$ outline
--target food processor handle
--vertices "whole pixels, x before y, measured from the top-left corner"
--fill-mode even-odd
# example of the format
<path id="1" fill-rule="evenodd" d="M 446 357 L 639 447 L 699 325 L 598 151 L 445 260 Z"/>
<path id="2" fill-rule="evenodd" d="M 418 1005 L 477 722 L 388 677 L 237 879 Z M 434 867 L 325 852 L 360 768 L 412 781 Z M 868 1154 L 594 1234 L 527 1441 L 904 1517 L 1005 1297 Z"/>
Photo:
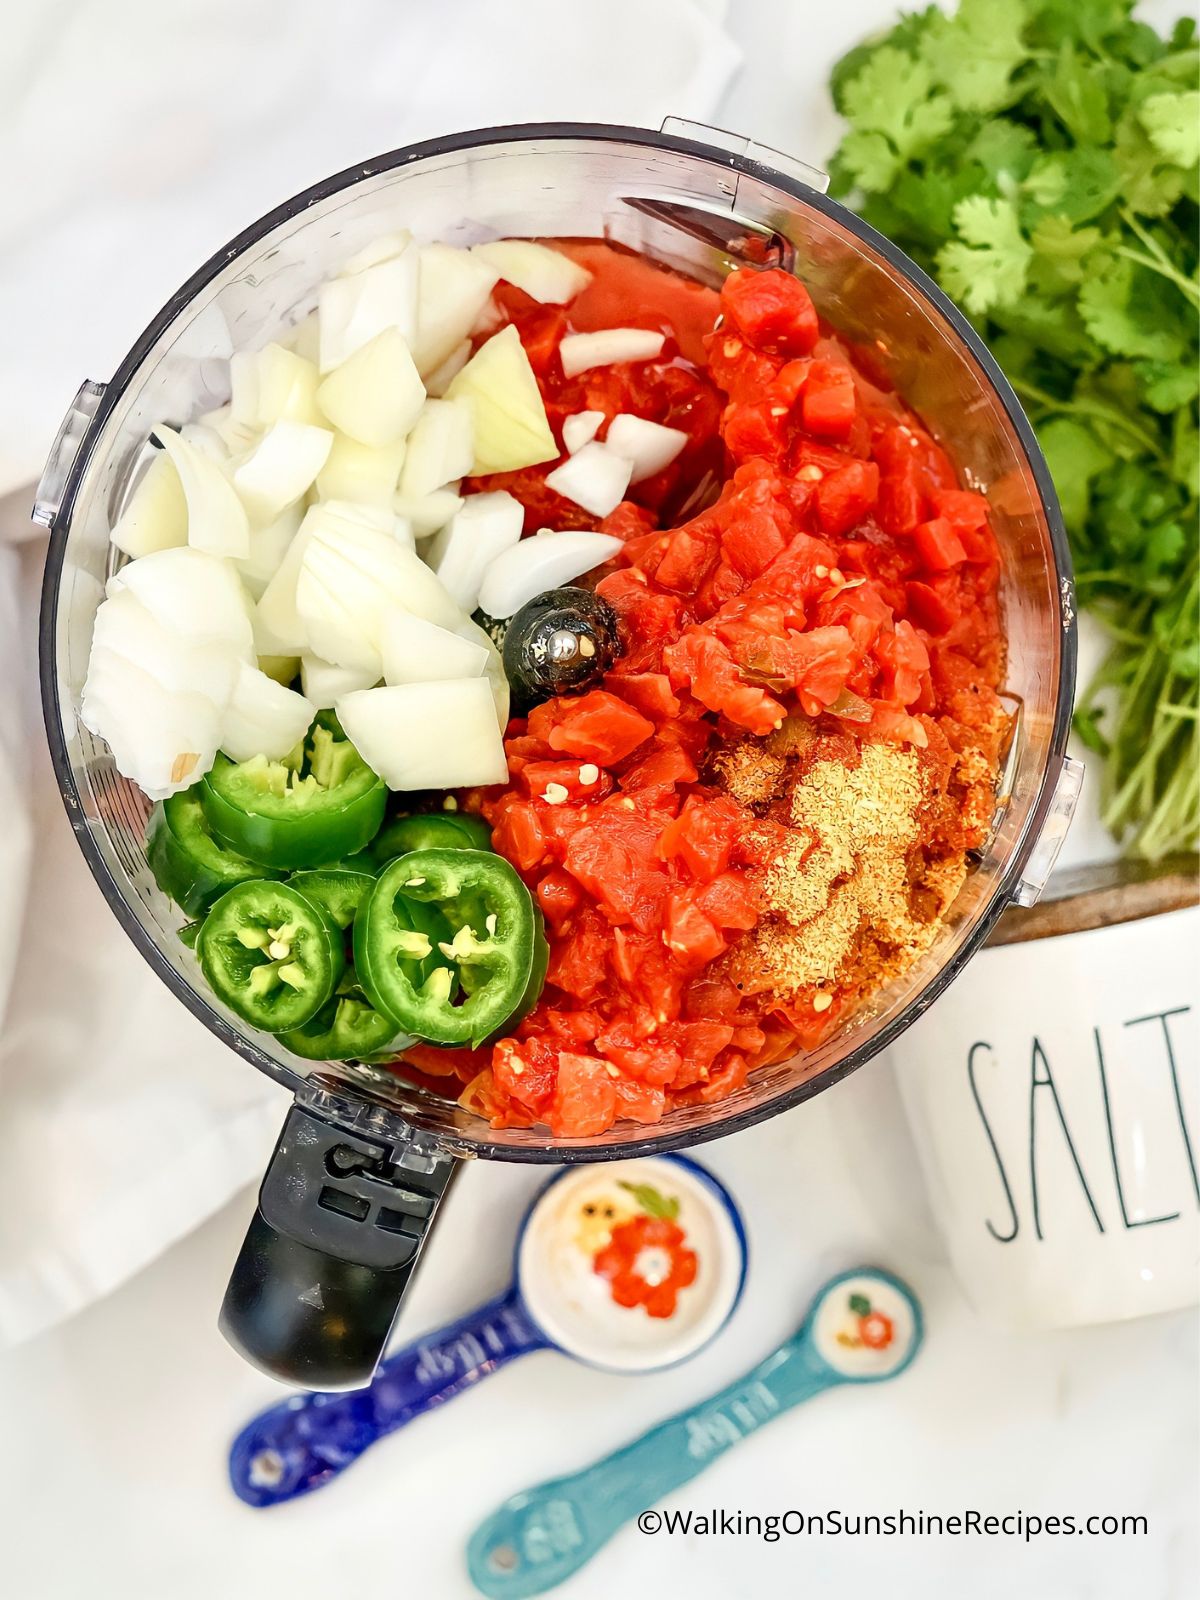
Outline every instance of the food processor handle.
<path id="1" fill-rule="evenodd" d="M 815 1353 L 807 1327 L 742 1377 L 706 1401 L 675 1415 L 614 1453 L 576 1473 L 551 1480 L 511 1497 L 477 1528 L 470 1541 L 466 1560 L 473 1584 L 491 1600 L 522 1600 L 553 1588 L 582 1567 L 624 1523 L 647 1512 L 654 1521 L 642 1531 L 656 1532 L 664 1523 L 652 1506 L 699 1474 L 712 1460 L 784 1411 L 845 1380 Z"/>
<path id="2" fill-rule="evenodd" d="M 258 1508 L 279 1504 L 325 1485 L 380 1439 L 430 1409 L 449 1400 L 517 1357 L 549 1345 L 529 1316 L 514 1286 L 502 1295 L 451 1324 L 414 1341 L 383 1361 L 368 1388 L 349 1394 L 313 1393 L 284 1400 L 253 1419 L 240 1433 L 231 1448 L 229 1467 L 232 1486 L 241 1500 Z"/>
<path id="3" fill-rule="evenodd" d="M 460 1163 L 429 1136 L 385 1115 L 365 1133 L 361 1123 L 372 1107 L 342 1095 L 334 1115 L 313 1104 L 295 1104 L 288 1115 L 261 1188 L 256 1209 L 229 1280 L 220 1315 L 221 1333 L 244 1357 L 267 1374 L 288 1383 L 327 1391 L 360 1388 L 371 1381 L 439 1204 Z"/>

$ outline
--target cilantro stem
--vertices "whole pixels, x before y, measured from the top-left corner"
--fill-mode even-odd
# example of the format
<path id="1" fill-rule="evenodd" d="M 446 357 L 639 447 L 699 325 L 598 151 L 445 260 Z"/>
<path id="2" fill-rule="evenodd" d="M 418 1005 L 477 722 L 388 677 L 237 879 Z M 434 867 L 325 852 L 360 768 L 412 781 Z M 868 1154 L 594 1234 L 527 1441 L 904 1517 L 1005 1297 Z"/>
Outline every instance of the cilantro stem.
<path id="1" fill-rule="evenodd" d="M 1050 411 L 1065 414 L 1073 412 L 1102 419 L 1137 441 L 1160 461 L 1166 461 L 1166 455 L 1158 440 L 1117 411 L 1100 402 L 1086 398 L 1059 399 L 1027 381 L 1010 374 L 1009 382 L 1019 394 L 1027 396 Z"/>
<path id="2" fill-rule="evenodd" d="M 1138 264 L 1162 277 L 1173 284 L 1194 305 L 1200 308 L 1200 289 L 1185 277 L 1166 260 L 1157 256 L 1153 256 L 1122 246 L 1115 249 L 1114 254 Z"/>

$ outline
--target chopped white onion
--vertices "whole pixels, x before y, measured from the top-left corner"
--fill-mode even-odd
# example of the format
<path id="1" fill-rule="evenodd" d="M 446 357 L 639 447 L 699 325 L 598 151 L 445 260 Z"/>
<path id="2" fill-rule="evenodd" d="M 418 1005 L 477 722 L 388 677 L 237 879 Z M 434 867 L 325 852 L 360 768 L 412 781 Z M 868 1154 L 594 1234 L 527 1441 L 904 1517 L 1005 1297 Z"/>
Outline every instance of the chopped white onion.
<path id="1" fill-rule="evenodd" d="M 233 478 L 234 486 L 251 517 L 260 523 L 272 521 L 287 507 L 300 499 L 313 483 L 328 457 L 334 438 L 332 431 L 287 419 L 281 419 L 271 425 L 247 458 L 236 468 Z"/>
<path id="2" fill-rule="evenodd" d="M 396 611 L 384 618 L 381 646 L 384 679 L 387 685 L 481 677 L 488 665 L 488 652 L 484 647 L 458 633 L 440 627 L 412 614 Z"/>
<path id="3" fill-rule="evenodd" d="M 122 657 L 150 675 L 169 691 L 200 693 L 220 709 L 231 697 L 242 658 L 229 638 L 197 638 L 167 625 L 154 616 L 130 589 L 119 589 L 100 604 L 95 616 L 92 639 L 92 655 L 103 652 Z"/>
<path id="4" fill-rule="evenodd" d="M 613 328 L 592 332 L 567 335 L 560 342 L 559 350 L 564 376 L 571 377 L 595 367 L 618 363 L 655 359 L 661 352 L 665 339 L 662 333 L 636 328 Z"/>
<path id="5" fill-rule="evenodd" d="M 219 741 L 220 713 L 212 701 L 200 693 L 171 691 L 144 669 L 106 649 L 93 651 L 82 699 L 80 719 L 91 732 L 108 743 L 118 770 L 141 788 L 151 800 L 163 799 L 190 786 L 212 767 Z"/>
<path id="6" fill-rule="evenodd" d="M 443 398 L 452 381 L 469 361 L 472 353 L 471 339 L 466 339 L 454 349 L 448 357 L 433 371 L 423 378 L 428 396 L 435 398 Z"/>
<path id="7" fill-rule="evenodd" d="M 420 271 L 416 337 L 413 346 L 414 359 L 422 375 L 431 374 L 443 366 L 471 332 L 490 295 L 499 275 L 495 268 L 469 251 L 438 243 L 419 247 Z"/>
<path id="8" fill-rule="evenodd" d="M 446 390 L 447 399 L 469 401 L 474 423 L 474 459 L 471 470 L 476 475 L 513 470 L 555 459 L 559 452 L 549 426 L 537 382 L 515 327 L 510 324 L 483 344 Z"/>
<path id="9" fill-rule="evenodd" d="M 187 544 L 188 517 L 186 500 L 175 465 L 164 451 L 153 450 L 148 464 L 111 533 L 112 545 L 132 557 L 143 557 L 156 551 Z"/>
<path id="10" fill-rule="evenodd" d="M 366 763 L 394 790 L 444 789 L 505 782 L 508 766 L 489 688 L 484 678 L 416 683 L 360 691 L 340 698 L 334 709 L 346 733 Z"/>
<path id="11" fill-rule="evenodd" d="M 212 411 L 202 414 L 199 420 L 202 427 L 220 440 L 224 454 L 223 459 L 245 453 L 255 442 L 257 429 L 237 421 L 233 418 L 231 405 L 227 404 Z"/>
<path id="12" fill-rule="evenodd" d="M 220 749 L 234 761 L 243 761 L 262 754 L 269 760 L 279 760 L 290 752 L 305 734 L 317 709 L 307 698 L 280 684 L 255 667 L 241 662 L 232 695 L 221 719 Z"/>
<path id="13" fill-rule="evenodd" d="M 188 546 L 154 552 L 126 565 L 108 581 L 107 591 L 110 596 L 128 589 L 164 628 L 193 640 L 223 642 L 232 651 L 248 659 L 254 655 L 250 604 L 233 564 Z"/>
<path id="14" fill-rule="evenodd" d="M 369 670 L 349 669 L 335 665 L 311 654 L 303 654 L 300 659 L 300 670 L 303 692 L 318 710 L 331 709 L 337 700 L 344 695 L 372 687 L 378 682 L 378 677 Z"/>
<path id="15" fill-rule="evenodd" d="M 503 735 L 507 727 L 510 707 L 510 687 L 501 654 L 491 636 L 471 618 L 465 618 L 456 630 L 458 635 L 479 645 L 488 654 L 484 673 L 492 694 L 498 728 Z"/>
<path id="16" fill-rule="evenodd" d="M 587 410 L 567 416 L 564 420 L 562 426 L 563 443 L 568 453 L 573 454 L 594 439 L 605 418 L 605 412 L 593 410 Z"/>
<path id="17" fill-rule="evenodd" d="M 316 480 L 317 497 L 323 501 L 338 500 L 353 501 L 368 505 L 388 506 L 395 494 L 407 447 L 403 439 L 386 446 L 375 448 L 361 443 L 347 434 L 339 432 L 334 435 L 331 450 Z"/>
<path id="18" fill-rule="evenodd" d="M 281 344 L 315 367 L 319 366 L 320 344 L 320 329 L 318 310 L 313 309 L 294 326 L 291 330 L 281 337 Z"/>
<path id="19" fill-rule="evenodd" d="M 249 549 L 249 523 L 245 509 L 233 486 L 220 466 L 193 444 L 165 425 L 159 425 L 154 431 L 178 472 L 188 510 L 188 544 L 196 550 L 215 556 L 246 557 Z"/>
<path id="20" fill-rule="evenodd" d="M 416 338 L 420 263 L 417 248 L 410 246 L 399 253 L 357 272 L 329 280 L 322 286 L 319 298 L 320 370 L 323 375 L 340 366 L 357 351 L 387 330 L 397 330 L 409 345 Z"/>
<path id="21" fill-rule="evenodd" d="M 339 272 L 339 276 L 350 276 L 403 254 L 412 243 L 412 234 L 407 230 L 400 230 L 377 237 L 346 260 Z"/>
<path id="22" fill-rule="evenodd" d="M 426 558 L 447 590 L 467 614 L 475 609 L 484 575 L 495 560 L 520 540 L 524 517 L 523 506 L 507 490 L 471 495 L 452 520 L 436 537 L 426 553 Z"/>
<path id="23" fill-rule="evenodd" d="M 450 487 L 416 499 L 407 499 L 397 494 L 393 502 L 393 507 L 397 515 L 407 521 L 416 540 L 422 540 L 438 532 L 465 505 L 465 500 Z"/>
<path id="24" fill-rule="evenodd" d="M 546 486 L 600 518 L 609 515 L 621 501 L 630 482 L 633 468 L 631 461 L 613 451 L 605 444 L 594 441 L 583 446 L 546 477 Z"/>
<path id="25" fill-rule="evenodd" d="M 472 414 L 469 405 L 463 400 L 432 400 L 426 401 L 407 442 L 407 452 L 399 481 L 399 495 L 406 499 L 419 499 L 440 489 L 449 482 L 460 479 L 470 472 L 474 458 Z"/>
<path id="26" fill-rule="evenodd" d="M 251 528 L 249 537 L 250 545 L 248 556 L 236 563 L 242 582 L 253 599 L 259 600 L 280 566 L 301 523 L 304 513 L 303 506 L 298 502 L 287 507 L 275 518 L 264 526 Z"/>
<path id="27" fill-rule="evenodd" d="M 297 540 L 303 550 L 295 585 L 295 607 L 305 634 L 304 648 L 336 665 L 382 674 L 381 640 L 384 617 L 394 608 L 410 611 L 451 630 L 462 622 L 462 612 L 433 573 L 413 551 L 394 536 L 340 514 L 331 506 L 316 506 L 310 509 Z"/>
<path id="28" fill-rule="evenodd" d="M 246 355 L 235 355 L 231 361 L 231 406 L 237 420 L 260 430 L 268 428 L 281 419 L 318 426 L 323 422 L 315 400 L 320 378 L 316 363 L 277 343 L 270 343 L 263 350 Z"/>
<path id="29" fill-rule="evenodd" d="M 475 246 L 472 253 L 496 269 L 501 278 L 541 303 L 564 304 L 574 298 L 591 281 L 591 274 L 558 250 L 526 240 L 511 239 L 495 241 Z"/>
<path id="30" fill-rule="evenodd" d="M 397 328 L 387 328 L 357 350 L 323 380 L 318 391 L 318 402 L 325 416 L 334 426 L 362 443 L 377 449 L 392 445 L 404 437 L 414 425 L 425 401 L 425 392 L 407 344 Z"/>
<path id="31" fill-rule="evenodd" d="M 675 459 L 687 443 L 688 433 L 626 413 L 619 413 L 610 423 L 605 442 L 609 449 L 633 462 L 633 471 L 630 482 L 635 484 L 658 473 Z"/>
<path id="32" fill-rule="evenodd" d="M 211 426 L 198 421 L 183 424 L 179 431 L 179 437 L 201 455 L 224 469 L 229 460 L 230 453 L 227 444 L 216 429 Z"/>
<path id="33" fill-rule="evenodd" d="M 479 609 L 498 620 L 508 618 L 536 595 L 569 582 L 607 561 L 621 549 L 621 541 L 615 537 L 587 531 L 542 531 L 509 549 L 491 564 L 483 580 L 478 599 Z"/>

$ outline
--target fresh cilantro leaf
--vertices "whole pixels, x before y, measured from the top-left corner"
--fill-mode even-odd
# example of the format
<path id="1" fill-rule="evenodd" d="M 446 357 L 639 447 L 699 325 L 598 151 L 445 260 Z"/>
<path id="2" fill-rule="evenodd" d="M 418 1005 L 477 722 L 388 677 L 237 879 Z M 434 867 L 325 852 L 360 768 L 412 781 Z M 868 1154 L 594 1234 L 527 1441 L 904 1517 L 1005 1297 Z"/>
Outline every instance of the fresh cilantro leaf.
<path id="1" fill-rule="evenodd" d="M 1104 237 L 1100 229 L 1093 227 L 1075 227 L 1069 219 L 1057 214 L 1049 214 L 1039 219 L 1031 231 L 1030 242 L 1037 258 L 1034 264 L 1035 280 L 1045 294 L 1056 295 L 1080 283 L 1086 274 L 1088 257 L 1100 246 Z"/>
<path id="2" fill-rule="evenodd" d="M 858 129 L 847 135 L 838 153 L 839 169 L 839 186 L 848 189 L 858 188 L 868 193 L 886 191 L 895 179 L 900 168 L 900 156 L 882 132 Z"/>
<path id="3" fill-rule="evenodd" d="M 959 109 L 989 112 L 1006 105 L 1012 97 L 1011 77 L 1028 55 L 1021 36 L 1026 17 L 1025 0 L 962 0 L 954 17 L 935 15 L 927 20 L 918 48 L 920 57 Z"/>
<path id="4" fill-rule="evenodd" d="M 1033 251 L 1022 235 L 1014 203 L 976 196 L 964 200 L 955 208 L 954 221 L 960 239 L 947 243 L 938 254 L 938 269 L 948 292 L 972 314 L 980 314 L 997 305 L 1014 302 L 1024 289 Z"/>
<path id="5" fill-rule="evenodd" d="M 1118 122 L 1113 154 L 1119 177 L 1119 189 L 1123 202 L 1132 211 L 1145 217 L 1161 217 L 1168 213 L 1184 192 L 1186 175 L 1180 167 L 1166 158 L 1153 142 L 1141 124 L 1134 107 L 1129 107 Z"/>
<path id="6" fill-rule="evenodd" d="M 1114 624 L 1114 648 L 1078 707 L 1080 736 L 1105 755 L 1101 779 L 1105 820 L 1130 848 L 1148 857 L 1196 845 L 1200 815 L 1200 599 L 1196 531 L 1200 513 L 1200 429 L 1198 425 L 1200 318 L 1195 205 L 1200 204 L 1200 58 L 1193 19 L 1183 19 L 1166 38 L 1133 17 L 1134 0 L 965 0 L 901 18 L 890 33 L 851 52 L 834 72 L 835 101 L 852 125 L 833 170 L 837 184 L 860 195 L 865 216 L 941 280 L 989 342 L 1030 413 L 1057 482 L 1073 550 L 1080 601 Z"/>
<path id="7" fill-rule="evenodd" d="M 1145 403 L 1157 412 L 1168 414 L 1183 408 L 1200 393 L 1200 369 L 1194 359 L 1178 363 L 1142 360 L 1136 363 L 1134 368 Z"/>
<path id="8" fill-rule="evenodd" d="M 1070 42 L 1064 42 L 1055 61 L 1042 75 L 1039 89 L 1040 95 L 1057 115 L 1076 141 L 1083 145 L 1099 145 L 1107 142 L 1113 131 L 1101 65 L 1079 54 Z"/>
<path id="9" fill-rule="evenodd" d="M 1170 463 L 1171 476 L 1193 499 L 1200 498 L 1200 433 L 1193 415 L 1185 409 L 1176 413 L 1173 429 Z"/>
<path id="10" fill-rule="evenodd" d="M 978 163 L 991 178 L 1001 185 L 1021 182 L 1028 176 L 1038 151 L 1036 137 L 1030 128 L 1006 120 L 992 120 L 985 123 L 963 152 L 963 160 Z"/>
<path id="11" fill-rule="evenodd" d="M 927 64 L 891 46 L 883 46 L 873 52 L 857 75 L 844 86 L 842 97 L 846 115 L 860 131 L 883 134 L 901 159 L 908 160 L 949 130 L 954 118 L 953 104 L 947 96 L 934 90 L 934 77 Z"/>
<path id="12" fill-rule="evenodd" d="M 1031 214 L 1053 213 L 1077 222 L 1087 221 L 1103 213 L 1121 192 L 1121 174 L 1117 164 L 1107 151 L 1094 146 L 1084 146 L 1069 150 L 1057 151 L 1038 158 L 1022 186 Z"/>
<path id="13" fill-rule="evenodd" d="M 1138 118 L 1156 150 L 1173 164 L 1185 168 L 1194 166 L 1200 159 L 1200 91 L 1182 93 L 1162 93 L 1146 99 L 1138 108 Z"/>
<path id="14" fill-rule="evenodd" d="M 1083 523 L 1088 513 L 1092 480 L 1111 462 L 1110 453 L 1084 421 L 1067 416 L 1053 418 L 1039 429 L 1038 439 L 1050 469 L 1064 517 L 1069 524 Z"/>
<path id="15" fill-rule="evenodd" d="M 1078 307 L 1085 326 L 1096 342 L 1115 355 L 1170 361 L 1182 356 L 1186 334 L 1181 317 L 1172 315 L 1173 306 L 1164 306 L 1164 291 L 1174 288 L 1157 275 L 1120 257 L 1102 272 L 1088 279 L 1079 290 Z"/>

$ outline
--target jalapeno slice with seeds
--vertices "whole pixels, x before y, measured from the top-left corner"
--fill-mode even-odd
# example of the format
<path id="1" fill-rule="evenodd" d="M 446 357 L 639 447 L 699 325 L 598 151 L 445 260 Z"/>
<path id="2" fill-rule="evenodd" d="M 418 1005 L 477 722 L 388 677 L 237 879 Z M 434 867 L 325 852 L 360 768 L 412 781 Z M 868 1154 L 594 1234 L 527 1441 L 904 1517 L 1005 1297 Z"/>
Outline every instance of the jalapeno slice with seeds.
<path id="1" fill-rule="evenodd" d="M 284 762 L 271 762 L 261 755 L 237 764 L 221 753 L 201 784 L 201 798 L 207 822 L 220 841 L 250 859 L 276 869 L 318 867 L 359 852 L 377 832 L 385 810 L 387 792 L 383 781 L 366 765 L 333 719 L 321 714 L 298 750 Z"/>
<path id="2" fill-rule="evenodd" d="M 159 889 L 192 917 L 200 917 L 219 896 L 237 883 L 274 875 L 221 842 L 212 831 L 201 804 L 199 784 L 155 805 L 146 828 L 145 845 L 147 860 Z"/>
<path id="3" fill-rule="evenodd" d="M 431 1044 L 478 1046 L 537 996 L 529 997 L 540 958 L 537 917 L 529 891 L 506 860 L 488 851 L 436 848 L 411 852 L 386 865 L 355 921 L 355 971 L 374 1007 L 392 1017 L 399 1029 Z M 431 912 L 444 927 L 446 937 L 432 938 L 425 930 Z"/>
<path id="4" fill-rule="evenodd" d="M 199 932 L 195 951 L 213 992 L 237 1015 L 255 1028 L 278 1034 L 304 1026 L 333 994 L 344 969 L 344 936 L 326 909 L 285 884 L 257 879 L 234 887 L 215 902 Z"/>
<path id="5" fill-rule="evenodd" d="M 438 812 L 397 817 L 385 824 L 372 844 L 372 853 L 380 864 L 417 850 L 437 848 L 489 850 L 491 846 L 491 830 L 481 818 L 466 813 L 452 812 Z"/>

